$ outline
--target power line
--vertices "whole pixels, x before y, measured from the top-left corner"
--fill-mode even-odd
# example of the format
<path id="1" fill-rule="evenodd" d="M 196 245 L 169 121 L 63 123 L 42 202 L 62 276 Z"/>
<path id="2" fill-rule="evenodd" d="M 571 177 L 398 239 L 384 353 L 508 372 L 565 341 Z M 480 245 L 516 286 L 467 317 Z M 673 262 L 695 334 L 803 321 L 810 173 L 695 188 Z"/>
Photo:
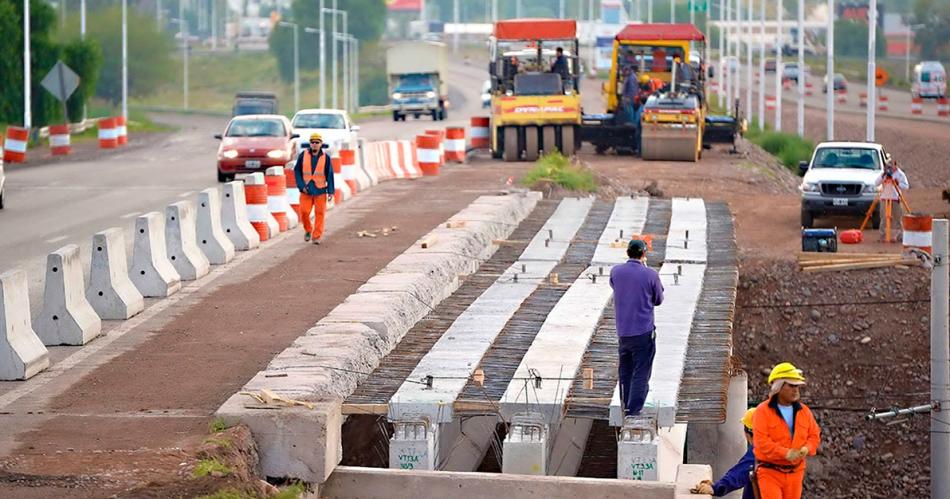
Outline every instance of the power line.
<path id="1" fill-rule="evenodd" d="M 882 300 L 870 301 L 834 302 L 812 303 L 764 304 L 742 305 L 737 305 L 737 308 L 753 309 L 772 308 L 795 308 L 818 307 L 844 306 L 853 305 L 892 305 L 918 303 L 930 303 L 929 298 L 927 299 Z"/>

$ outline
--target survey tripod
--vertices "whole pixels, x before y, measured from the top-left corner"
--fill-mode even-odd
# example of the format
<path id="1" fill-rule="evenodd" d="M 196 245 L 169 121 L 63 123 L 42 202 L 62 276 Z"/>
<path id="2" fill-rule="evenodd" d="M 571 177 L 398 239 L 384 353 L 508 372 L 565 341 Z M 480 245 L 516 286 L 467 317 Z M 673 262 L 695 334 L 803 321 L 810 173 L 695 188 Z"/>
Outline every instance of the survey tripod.
<path id="1" fill-rule="evenodd" d="M 868 210 L 859 230 L 863 232 L 879 203 L 883 203 L 884 209 L 884 219 L 879 222 L 885 224 L 885 242 L 892 242 L 891 237 L 891 228 L 893 204 L 896 200 L 886 199 L 881 199 L 882 194 L 889 185 L 893 187 L 898 196 L 898 200 L 906 214 L 911 212 L 909 205 L 896 180 L 892 176 L 888 175 L 884 179 L 882 183 L 881 190 L 878 192 Z"/>

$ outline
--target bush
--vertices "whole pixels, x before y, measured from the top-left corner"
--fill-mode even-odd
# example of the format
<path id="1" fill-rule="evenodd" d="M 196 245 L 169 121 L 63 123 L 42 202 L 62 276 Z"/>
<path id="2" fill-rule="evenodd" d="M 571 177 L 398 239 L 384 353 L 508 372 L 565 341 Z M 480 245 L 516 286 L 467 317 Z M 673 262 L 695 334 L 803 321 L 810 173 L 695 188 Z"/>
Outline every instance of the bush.
<path id="1" fill-rule="evenodd" d="M 798 172 L 797 166 L 800 161 L 809 161 L 815 147 L 813 143 L 794 134 L 764 130 L 751 129 L 746 135 L 746 138 L 779 159 L 784 166 L 797 174 Z"/>
<path id="2" fill-rule="evenodd" d="M 570 159 L 556 151 L 540 158 L 532 169 L 526 175 L 522 182 L 527 186 L 533 188 L 544 182 L 554 183 L 569 190 L 585 192 L 596 192 L 597 184 L 593 174 L 590 170 L 572 163 Z"/>

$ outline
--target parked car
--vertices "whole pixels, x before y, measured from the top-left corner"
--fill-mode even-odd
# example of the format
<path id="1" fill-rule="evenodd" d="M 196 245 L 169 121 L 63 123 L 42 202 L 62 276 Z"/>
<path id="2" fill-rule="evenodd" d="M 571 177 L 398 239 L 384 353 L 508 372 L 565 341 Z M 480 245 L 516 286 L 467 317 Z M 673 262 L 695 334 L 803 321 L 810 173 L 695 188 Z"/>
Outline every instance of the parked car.
<path id="1" fill-rule="evenodd" d="M 232 117 L 242 115 L 278 114 L 278 102 L 276 94 L 271 92 L 249 91 L 244 91 L 236 94 L 232 110 Z"/>
<path id="2" fill-rule="evenodd" d="M 724 68 L 728 68 L 728 72 L 734 74 L 738 72 L 740 64 L 738 58 L 734 56 L 727 56 L 723 61 Z M 724 69 L 720 74 L 725 74 L 726 72 Z"/>
<path id="3" fill-rule="evenodd" d="M 912 87 L 912 96 L 916 97 L 937 99 L 947 96 L 947 75 L 944 67 L 939 61 L 923 61 L 915 66 Z"/>
<path id="4" fill-rule="evenodd" d="M 843 92 L 847 91 L 848 83 L 844 75 L 840 73 L 835 73 L 834 76 L 833 88 L 834 92 Z M 828 87 L 827 74 L 824 78 L 823 87 L 823 93 L 828 93 Z"/>
<path id="5" fill-rule="evenodd" d="M 782 81 L 790 81 L 797 84 L 800 72 L 800 67 L 799 69 L 798 63 L 792 62 L 782 64 Z"/>
<path id="6" fill-rule="evenodd" d="M 237 173 L 254 173 L 273 166 L 283 166 L 295 157 L 295 139 L 299 136 L 292 132 L 291 122 L 285 117 L 280 115 L 247 115 L 232 118 L 223 134 L 216 134 L 214 137 L 222 141 L 217 152 L 217 169 L 219 182 L 232 181 Z"/>
<path id="7" fill-rule="evenodd" d="M 889 157 L 881 144 L 865 142 L 823 142 L 816 147 L 810 162 L 803 161 L 798 165 L 803 177 L 800 187 L 801 195 L 801 226 L 808 228 L 813 227 L 815 218 L 826 215 L 849 215 L 864 217 L 876 196 L 878 191 L 876 181 L 883 172 L 883 166 Z M 873 229 L 879 227 L 879 215 L 876 210 L 872 216 Z"/>
<path id="8" fill-rule="evenodd" d="M 358 139 L 359 126 L 353 124 L 349 115 L 345 110 L 331 109 L 304 109 L 297 112 L 292 119 L 293 133 L 297 134 L 300 138 L 297 143 L 296 151 L 299 152 L 308 146 L 309 138 L 312 133 L 319 133 L 331 151 L 336 151 L 344 147 L 355 147 Z"/>
<path id="9" fill-rule="evenodd" d="M 486 80 L 483 84 L 482 88 L 481 97 L 482 107 L 486 108 L 490 107 L 491 103 L 491 80 Z"/>
<path id="10" fill-rule="evenodd" d="M 766 58 L 764 64 L 764 69 L 765 73 L 775 73 L 777 64 L 775 58 Z"/>
<path id="11" fill-rule="evenodd" d="M 3 148 L 4 147 L 0 146 L 0 209 L 3 209 L 4 205 L 4 195 L 5 179 L 3 157 Z"/>

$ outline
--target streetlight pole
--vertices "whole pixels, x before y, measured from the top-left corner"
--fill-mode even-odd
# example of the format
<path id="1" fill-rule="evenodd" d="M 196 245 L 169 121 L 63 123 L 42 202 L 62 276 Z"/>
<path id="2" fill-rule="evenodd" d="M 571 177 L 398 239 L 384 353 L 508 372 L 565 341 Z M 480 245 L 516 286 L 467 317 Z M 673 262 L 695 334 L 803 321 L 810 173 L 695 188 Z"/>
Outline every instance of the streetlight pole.
<path id="1" fill-rule="evenodd" d="M 834 138 L 834 113 L 835 109 L 834 72 L 834 21 L 835 15 L 834 4 L 834 0 L 827 0 L 828 16 L 826 40 L 826 83 L 827 87 L 826 98 L 826 140 L 831 142 Z"/>
<path id="2" fill-rule="evenodd" d="M 766 9 L 766 0 L 759 0 L 760 4 L 760 15 L 759 64 L 759 84 L 758 89 L 759 93 L 758 98 L 758 125 L 760 130 L 764 130 L 766 125 L 765 120 L 765 82 L 766 78 L 765 73 L 765 57 L 766 51 L 765 47 L 766 31 L 765 23 Z"/>
<path id="3" fill-rule="evenodd" d="M 127 0 L 122 0 L 121 8 L 122 10 L 122 41 L 121 52 L 122 66 L 121 70 L 122 84 L 121 90 L 122 106 L 122 117 L 127 120 L 128 116 L 128 35 L 127 6 Z"/>
<path id="4" fill-rule="evenodd" d="M 30 27 L 30 5 L 29 0 L 24 0 L 23 19 L 24 47 L 23 57 L 24 89 L 24 128 L 29 130 L 32 124 L 31 103 L 31 86 Z"/>
<path id="5" fill-rule="evenodd" d="M 751 117 L 753 113 L 753 45 L 752 40 L 753 30 L 752 26 L 753 16 L 753 0 L 748 0 L 746 13 L 747 19 L 745 34 L 746 34 L 747 67 L 746 78 L 746 116 Z"/>
<path id="6" fill-rule="evenodd" d="M 783 12 L 784 8 L 782 0 L 777 0 L 777 25 L 778 31 L 776 45 L 776 95 L 775 120 L 775 131 L 782 131 L 782 98 L 783 82 L 782 74 L 783 70 L 782 65 L 782 58 L 784 47 L 783 28 Z"/>
<path id="7" fill-rule="evenodd" d="M 324 20 L 325 0 L 320 0 L 319 25 L 319 38 L 320 36 L 319 46 L 319 100 L 321 108 L 326 108 L 326 60 L 325 39 Z"/>
<path id="8" fill-rule="evenodd" d="M 671 23 L 675 23 L 675 0 L 670 0 L 670 21 Z"/>
<path id="9" fill-rule="evenodd" d="M 804 62 L 804 0 L 798 0 L 798 20 L 797 24 L 798 48 L 798 53 L 797 104 L 797 132 L 800 137 L 804 137 L 804 94 L 806 73 Z"/>
<path id="10" fill-rule="evenodd" d="M 188 93 L 189 81 L 188 60 L 187 23 L 184 19 L 184 9 L 183 2 L 179 2 L 179 19 L 172 19 L 171 22 L 179 24 L 182 41 L 183 59 L 183 109 L 188 110 Z"/>
<path id="11" fill-rule="evenodd" d="M 86 28 L 86 0 L 81 0 L 80 7 L 80 36 L 81 40 L 85 40 Z"/>
<path id="12" fill-rule="evenodd" d="M 453 34 L 453 53 L 456 54 L 458 53 L 459 39 L 459 28 L 460 30 L 459 21 L 460 21 L 459 14 L 459 0 L 453 0 L 453 22 L 455 26 L 455 30 Z"/>
<path id="13" fill-rule="evenodd" d="M 299 57 L 299 28 L 297 23 L 281 21 L 277 25 L 284 27 L 289 27 L 293 29 L 293 46 L 294 68 L 294 110 L 295 112 L 300 109 L 300 91 L 299 66 L 300 62 Z"/>
<path id="14" fill-rule="evenodd" d="M 876 50 L 877 9 L 876 0 L 870 2 L 868 25 L 869 30 L 868 43 L 867 91 L 868 100 L 867 109 L 866 140 L 872 143 L 875 139 L 875 115 L 877 103 L 876 86 Z"/>
<path id="15" fill-rule="evenodd" d="M 653 0 L 648 0 L 647 5 L 647 23 L 653 23 Z"/>
<path id="16" fill-rule="evenodd" d="M 689 0 L 688 4 L 690 24 L 696 25 L 695 24 L 695 15 L 694 10 L 695 0 Z"/>
<path id="17" fill-rule="evenodd" d="M 211 26 L 212 48 L 213 52 L 217 50 L 217 6 L 218 0 L 211 0 Z"/>
<path id="18" fill-rule="evenodd" d="M 332 98 L 331 100 L 333 108 L 338 108 L 339 93 L 337 85 L 339 62 L 336 38 L 339 34 L 337 22 L 338 16 L 342 16 L 344 29 L 343 34 L 348 34 L 348 15 L 347 11 L 337 9 L 326 8 L 322 11 L 328 13 L 333 16 L 331 39 L 333 41 L 331 49 L 333 62 L 332 83 Z"/>
<path id="19" fill-rule="evenodd" d="M 933 254 L 934 258 L 931 281 L 931 371 L 930 375 L 931 391 L 931 399 L 945 406 L 950 398 L 950 363 L 948 359 L 950 348 L 948 337 L 948 295 L 950 295 L 950 280 L 947 267 L 948 251 L 948 220 L 933 220 Z M 940 412 L 931 415 L 930 437 L 931 455 L 931 498 L 941 498 L 950 496 L 950 476 L 945 472 L 950 465 L 950 435 L 947 431 L 945 411 L 941 408 Z"/>
<path id="20" fill-rule="evenodd" d="M 718 50 L 719 68 L 718 67 L 719 75 L 718 102 L 720 108 L 723 107 L 726 87 L 727 75 L 725 60 L 725 36 L 724 13 L 724 0 L 719 0 Z"/>
<path id="21" fill-rule="evenodd" d="M 156 0 L 156 29 L 161 31 L 162 25 L 162 17 L 163 13 L 162 4 L 162 0 Z"/>
<path id="22" fill-rule="evenodd" d="M 341 45 L 343 62 L 343 91 L 342 102 L 344 110 L 349 110 L 350 88 L 350 75 L 351 69 L 350 64 L 348 40 L 343 36 L 339 34 L 334 34 L 334 36 Z"/>
<path id="23" fill-rule="evenodd" d="M 912 32 L 925 26 L 924 24 L 916 24 L 912 25 L 908 25 L 906 33 L 906 41 L 905 64 L 905 80 L 910 81 L 910 75 L 909 66 L 911 50 L 912 46 L 911 37 Z"/>

